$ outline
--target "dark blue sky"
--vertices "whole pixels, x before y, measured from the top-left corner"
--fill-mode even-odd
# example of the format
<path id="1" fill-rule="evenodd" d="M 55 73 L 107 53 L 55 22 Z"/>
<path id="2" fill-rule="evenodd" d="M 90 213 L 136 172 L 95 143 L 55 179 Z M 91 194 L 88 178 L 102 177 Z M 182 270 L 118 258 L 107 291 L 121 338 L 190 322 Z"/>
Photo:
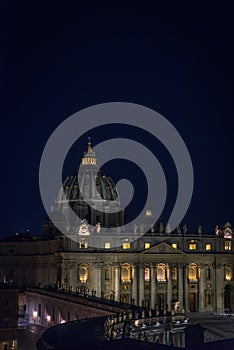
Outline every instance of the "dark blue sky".
<path id="1" fill-rule="evenodd" d="M 207 232 L 212 230 L 217 223 L 221 225 L 228 220 L 233 221 L 234 206 L 233 165 L 233 62 L 232 11 L 229 7 L 203 6 L 178 6 L 179 2 L 167 2 L 165 7 L 157 5 L 153 8 L 127 7 L 106 7 L 99 5 L 83 7 L 66 3 L 62 6 L 52 2 L 44 5 L 40 2 L 20 2 L 2 3 L 1 58 L 1 154 L 1 236 L 13 234 L 20 229 L 29 229 L 34 233 L 40 232 L 45 215 L 39 193 L 38 174 L 40 159 L 45 143 L 55 128 L 70 115 L 85 107 L 104 102 L 119 101 L 133 102 L 150 107 L 165 116 L 178 130 L 189 149 L 194 167 L 195 179 L 194 195 L 189 209 L 183 221 L 193 230 L 201 223 Z M 154 150 L 163 165 L 172 194 L 164 217 L 169 213 L 175 195 L 176 173 L 166 151 L 147 136 L 121 129 L 95 130 L 90 133 L 95 143 L 113 136 L 126 136 L 136 138 Z M 74 146 L 65 165 L 64 174 L 72 173 L 81 159 L 81 148 L 86 147 L 86 134 L 76 148 Z M 143 196 L 144 180 L 139 172 L 139 179 L 132 175 L 138 188 L 138 206 Z M 125 174 L 117 172 L 118 166 L 112 164 L 114 171 L 110 174 L 115 180 Z"/>

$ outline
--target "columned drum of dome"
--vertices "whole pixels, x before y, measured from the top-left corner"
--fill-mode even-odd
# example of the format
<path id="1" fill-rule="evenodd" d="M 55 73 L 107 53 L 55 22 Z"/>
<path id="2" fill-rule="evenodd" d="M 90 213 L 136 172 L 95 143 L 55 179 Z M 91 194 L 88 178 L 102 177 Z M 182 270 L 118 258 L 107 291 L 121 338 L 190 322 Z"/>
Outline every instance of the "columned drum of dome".
<path id="1" fill-rule="evenodd" d="M 58 220 L 62 221 L 65 227 L 69 221 L 69 211 L 66 209 L 70 206 L 80 219 L 85 219 L 90 225 L 94 226 L 98 225 L 104 228 L 112 228 L 122 226 L 124 225 L 124 209 L 121 209 L 119 197 L 113 180 L 98 168 L 96 155 L 92 148 L 90 139 L 89 138 L 87 151 L 84 154 L 79 171 L 78 170 L 72 175 L 67 177 L 63 184 L 63 189 L 60 190 L 55 203 L 52 208 L 52 213 L 55 224 Z M 43 233 L 47 236 L 58 234 L 58 230 L 49 219 L 43 226 Z M 92 207 L 87 204 L 81 193 L 85 194 L 92 203 Z M 115 206 L 114 212 L 108 214 L 106 208 Z M 75 234 L 77 233 L 77 227 L 70 227 L 69 231 Z"/>

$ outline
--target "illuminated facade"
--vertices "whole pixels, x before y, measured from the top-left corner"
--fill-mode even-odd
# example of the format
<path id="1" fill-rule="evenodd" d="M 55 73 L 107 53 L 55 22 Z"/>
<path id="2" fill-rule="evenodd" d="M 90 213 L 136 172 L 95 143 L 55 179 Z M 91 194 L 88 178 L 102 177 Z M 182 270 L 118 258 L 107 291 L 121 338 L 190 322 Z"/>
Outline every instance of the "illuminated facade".
<path id="1" fill-rule="evenodd" d="M 81 243 L 75 242 L 64 236 L 50 240 L 16 241 L 1 241 L 0 270 L 0 277 L 2 281 L 13 281 L 19 288 L 34 287 L 44 288 L 49 286 L 106 299 L 120 301 L 158 310 L 160 312 L 171 309 L 171 304 L 176 300 L 180 300 L 180 309 L 184 308 L 188 311 L 215 312 L 234 311 L 233 251 L 234 242 L 232 237 L 224 238 L 225 226 L 219 236 L 209 235 L 169 234 L 153 232 L 146 234 L 140 239 L 130 243 L 125 241 L 121 247 L 113 248 L 107 241 L 102 250 L 89 247 L 89 237 L 81 238 Z"/>
<path id="2" fill-rule="evenodd" d="M 73 229 L 79 238 L 77 242 L 59 233 L 57 229 L 48 221 L 44 226 L 44 233 L 43 237 L 35 239 L 28 237 L 17 237 L 0 241 L 0 281 L 14 282 L 20 288 L 34 287 L 39 288 L 50 287 L 92 297 L 121 302 L 155 310 L 160 314 L 170 311 L 175 302 L 179 301 L 179 311 L 185 310 L 192 312 L 234 312 L 234 304 L 233 257 L 234 249 L 233 230 L 230 223 L 225 224 L 222 229 L 216 226 L 214 234 L 204 235 L 200 226 L 198 232 L 191 235 L 185 225 L 181 231 L 179 227 L 176 232 L 168 233 L 161 223 L 137 240 L 131 239 L 138 228 L 134 226 L 132 232 L 122 233 L 122 244 L 118 247 L 112 247 L 112 243 L 105 239 L 105 232 L 102 228 L 107 226 L 114 227 L 119 224 L 123 224 L 123 210 L 111 217 L 100 215 L 99 211 L 89 211 L 78 190 L 78 174 L 66 179 L 64 185 L 65 196 L 61 191 L 53 208 L 54 214 L 59 209 L 66 213 L 65 209 L 68 204 L 74 207 L 84 220 L 80 226 Z M 102 173 L 95 177 L 93 170 L 97 165 L 96 158 L 89 140 L 88 149 L 82 160 L 83 191 L 96 191 L 104 198 L 117 200 L 117 194 L 111 179 Z M 103 244 L 98 248 L 90 247 L 88 223 L 97 226 L 96 232 L 102 239 Z M 34 306 L 26 311 L 29 319 L 43 324 L 43 318 L 48 316 L 44 315 L 38 318 L 39 306 Z M 151 211 L 147 209 L 146 216 L 147 221 L 152 217 Z"/>

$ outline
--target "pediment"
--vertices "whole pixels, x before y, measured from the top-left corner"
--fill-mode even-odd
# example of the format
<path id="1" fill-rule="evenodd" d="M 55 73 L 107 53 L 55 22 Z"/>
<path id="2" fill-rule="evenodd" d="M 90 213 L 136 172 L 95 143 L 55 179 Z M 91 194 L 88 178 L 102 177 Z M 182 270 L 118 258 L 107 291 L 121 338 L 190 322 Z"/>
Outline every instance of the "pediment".
<path id="1" fill-rule="evenodd" d="M 171 247 L 168 243 L 164 242 L 160 242 L 150 248 L 143 251 L 142 254 L 184 254 L 181 250 Z"/>

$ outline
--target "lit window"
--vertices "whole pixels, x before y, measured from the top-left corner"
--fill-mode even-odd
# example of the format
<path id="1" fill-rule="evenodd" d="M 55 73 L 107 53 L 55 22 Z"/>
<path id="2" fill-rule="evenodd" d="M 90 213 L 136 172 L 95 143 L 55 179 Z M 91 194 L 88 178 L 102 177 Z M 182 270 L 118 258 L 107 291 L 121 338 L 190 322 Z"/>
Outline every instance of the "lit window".
<path id="1" fill-rule="evenodd" d="M 150 247 L 150 243 L 145 243 L 145 249 L 149 249 Z"/>
<path id="2" fill-rule="evenodd" d="M 189 250 L 196 250 L 196 244 L 194 243 L 190 243 L 189 246 Z"/>
<path id="3" fill-rule="evenodd" d="M 121 278 L 122 282 L 130 281 L 131 277 L 131 270 L 129 265 L 122 265 L 121 268 Z"/>
<path id="4" fill-rule="evenodd" d="M 84 249 L 88 248 L 88 242 L 84 240 L 81 240 L 79 243 L 79 248 Z"/>
<path id="5" fill-rule="evenodd" d="M 145 268 L 144 273 L 144 277 L 146 278 L 144 278 L 146 282 L 149 282 L 150 280 L 150 269 L 149 268 Z"/>
<path id="6" fill-rule="evenodd" d="M 165 282 L 166 280 L 166 269 L 165 265 L 158 265 L 157 268 L 157 281 Z"/>
<path id="7" fill-rule="evenodd" d="M 178 246 L 177 243 L 172 243 L 172 247 L 175 249 L 177 249 Z"/>
<path id="8" fill-rule="evenodd" d="M 198 273 L 197 265 L 195 264 L 190 264 L 189 266 L 188 273 L 188 277 L 190 281 L 197 281 Z"/>
<path id="9" fill-rule="evenodd" d="M 130 249 L 130 243 L 123 243 L 122 245 L 122 249 Z"/>
<path id="10" fill-rule="evenodd" d="M 110 246 L 110 242 L 105 242 L 105 246 L 104 244 L 105 249 L 110 249 L 111 245 Z"/>
<path id="11" fill-rule="evenodd" d="M 79 276 L 80 282 L 86 283 L 88 278 L 88 270 L 87 268 L 82 266 L 81 268 L 80 266 L 79 272 Z"/>
<path id="12" fill-rule="evenodd" d="M 206 244 L 205 249 L 207 250 L 211 250 L 211 244 Z"/>
<path id="13" fill-rule="evenodd" d="M 227 281 L 231 281 L 232 279 L 232 270 L 231 266 L 225 266 L 225 280 Z"/>
<path id="14" fill-rule="evenodd" d="M 224 246 L 225 250 L 231 250 L 231 241 L 225 241 Z"/>

